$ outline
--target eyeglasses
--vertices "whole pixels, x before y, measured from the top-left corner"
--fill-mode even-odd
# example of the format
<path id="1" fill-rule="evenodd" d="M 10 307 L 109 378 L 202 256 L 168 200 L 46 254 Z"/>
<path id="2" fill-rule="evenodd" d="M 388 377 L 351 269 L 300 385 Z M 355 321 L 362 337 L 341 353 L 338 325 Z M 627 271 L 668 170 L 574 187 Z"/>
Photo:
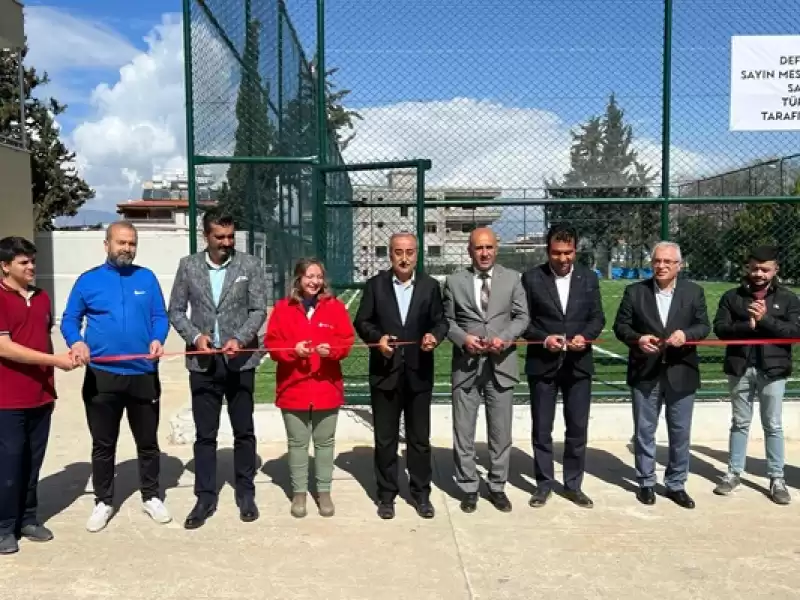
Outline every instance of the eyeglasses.
<path id="1" fill-rule="evenodd" d="M 662 259 L 655 259 L 651 261 L 653 265 L 665 265 L 669 266 L 677 264 L 679 264 L 680 260 Z"/>

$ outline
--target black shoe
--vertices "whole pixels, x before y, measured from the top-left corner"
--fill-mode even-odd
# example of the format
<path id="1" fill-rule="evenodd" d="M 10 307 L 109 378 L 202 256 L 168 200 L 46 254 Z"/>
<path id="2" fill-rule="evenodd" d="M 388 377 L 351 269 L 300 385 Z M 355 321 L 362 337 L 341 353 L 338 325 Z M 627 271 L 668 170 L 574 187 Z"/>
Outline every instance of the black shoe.
<path id="1" fill-rule="evenodd" d="M 395 518 L 395 512 L 394 503 L 390 502 L 378 502 L 378 515 L 381 519 L 388 520 Z"/>
<path id="2" fill-rule="evenodd" d="M 11 534 L 7 534 L 5 535 L 0 535 L 0 555 L 13 554 L 19 551 L 19 547 L 18 542 L 15 535 Z"/>
<path id="3" fill-rule="evenodd" d="M 258 519 L 259 516 L 259 512 L 255 502 L 254 498 L 246 498 L 239 502 L 240 518 L 242 522 L 252 522 Z"/>
<path id="4" fill-rule="evenodd" d="M 435 510 L 429 499 L 425 498 L 424 499 L 416 500 L 412 502 L 419 516 L 425 519 L 432 519 L 435 515 Z"/>
<path id="5" fill-rule="evenodd" d="M 203 526 L 208 518 L 209 518 L 216 512 L 216 505 L 198 501 L 186 519 L 184 525 L 185 529 L 196 529 Z"/>
<path id="6" fill-rule="evenodd" d="M 44 542 L 51 541 L 54 537 L 52 532 L 47 528 L 41 525 L 37 524 L 35 525 L 29 525 L 22 527 L 20 532 L 21 536 L 31 541 L 40 542 Z"/>
<path id="7" fill-rule="evenodd" d="M 537 508 L 545 506 L 550 497 L 552 493 L 551 489 L 542 487 L 538 487 L 530 499 L 528 504 L 532 507 Z"/>
<path id="8" fill-rule="evenodd" d="M 472 513 L 476 511 L 478 500 L 478 495 L 477 491 L 472 493 L 467 493 L 463 499 L 460 505 L 461 510 L 466 513 Z"/>
<path id="9" fill-rule="evenodd" d="M 693 499 L 683 490 L 667 490 L 665 496 L 680 506 L 687 509 L 695 509 L 695 503 Z"/>
<path id="10" fill-rule="evenodd" d="M 564 497 L 572 502 L 578 506 L 584 508 L 593 508 L 594 505 L 592 500 L 583 492 L 580 490 L 564 490 Z"/>
<path id="11" fill-rule="evenodd" d="M 491 503 L 499 510 L 503 512 L 512 512 L 512 505 L 505 492 L 494 492 L 490 490 L 488 494 L 488 497 Z"/>
<path id="12" fill-rule="evenodd" d="M 647 505 L 651 505 L 655 504 L 656 500 L 656 495 L 654 490 L 652 486 L 642 486 L 637 490 L 636 495 L 637 500 L 641 503 Z"/>

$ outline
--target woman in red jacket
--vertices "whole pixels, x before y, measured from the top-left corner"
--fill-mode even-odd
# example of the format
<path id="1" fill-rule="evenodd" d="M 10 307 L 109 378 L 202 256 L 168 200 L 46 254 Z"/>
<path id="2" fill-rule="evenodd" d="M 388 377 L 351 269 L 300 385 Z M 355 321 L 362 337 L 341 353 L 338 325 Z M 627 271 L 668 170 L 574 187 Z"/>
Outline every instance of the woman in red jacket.
<path id="1" fill-rule="evenodd" d="M 296 517 L 305 517 L 308 482 L 308 449 L 310 438 L 314 441 L 316 481 L 319 511 L 322 516 L 332 516 L 335 509 L 330 495 L 334 460 L 335 433 L 339 408 L 344 402 L 344 388 L 340 362 L 348 356 L 355 338 L 355 333 L 347 310 L 343 303 L 332 295 L 326 282 L 324 266 L 316 259 L 302 259 L 296 264 L 290 296 L 277 302 L 270 315 L 266 332 L 265 345 L 272 360 L 277 363 L 275 404 L 282 412 L 287 434 L 289 462 L 293 492 L 291 514 Z"/>

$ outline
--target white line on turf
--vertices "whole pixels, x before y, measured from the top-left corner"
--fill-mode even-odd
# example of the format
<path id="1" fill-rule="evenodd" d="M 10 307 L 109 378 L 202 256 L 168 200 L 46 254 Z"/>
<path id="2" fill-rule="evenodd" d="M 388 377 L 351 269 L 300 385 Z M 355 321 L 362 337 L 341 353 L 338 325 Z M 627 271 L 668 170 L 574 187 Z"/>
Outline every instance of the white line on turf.
<path id="1" fill-rule="evenodd" d="M 360 290 L 356 289 L 357 290 L 352 290 L 352 296 L 349 298 L 345 304 L 345 307 L 348 311 L 355 300 L 360 294 Z"/>

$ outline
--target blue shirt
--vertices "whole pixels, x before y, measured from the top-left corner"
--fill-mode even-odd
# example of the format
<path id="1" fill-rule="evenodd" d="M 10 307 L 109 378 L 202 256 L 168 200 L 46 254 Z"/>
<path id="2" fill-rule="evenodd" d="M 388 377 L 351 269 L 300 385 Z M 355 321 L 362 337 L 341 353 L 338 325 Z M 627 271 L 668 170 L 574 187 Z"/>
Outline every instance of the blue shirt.
<path id="1" fill-rule="evenodd" d="M 414 287 L 414 275 L 412 274 L 411 278 L 407 281 L 405 283 L 400 281 L 394 274 L 393 277 L 393 285 L 395 294 L 400 312 L 402 324 L 405 325 L 406 320 Z"/>
<path id="2" fill-rule="evenodd" d="M 151 342 L 158 341 L 164 345 L 169 331 L 169 323 L 162 291 L 154 273 L 148 269 L 137 265 L 118 267 L 107 262 L 84 273 L 77 280 L 70 293 L 62 319 L 60 330 L 69 347 L 82 340 L 88 345 L 92 358 L 129 354 L 149 354 Z M 146 358 L 120 361 L 91 363 L 93 367 L 114 373 L 130 375 L 155 372 L 157 362 Z M 82 335 L 84 321 L 86 328 Z"/>
<path id="3" fill-rule="evenodd" d="M 212 292 L 213 302 L 218 307 L 228 267 L 232 259 L 230 258 L 220 265 L 214 264 L 206 253 L 206 262 L 209 268 L 209 275 Z M 215 319 L 215 323 L 212 342 L 215 347 L 221 348 L 221 343 L 219 331 L 218 319 Z"/>

